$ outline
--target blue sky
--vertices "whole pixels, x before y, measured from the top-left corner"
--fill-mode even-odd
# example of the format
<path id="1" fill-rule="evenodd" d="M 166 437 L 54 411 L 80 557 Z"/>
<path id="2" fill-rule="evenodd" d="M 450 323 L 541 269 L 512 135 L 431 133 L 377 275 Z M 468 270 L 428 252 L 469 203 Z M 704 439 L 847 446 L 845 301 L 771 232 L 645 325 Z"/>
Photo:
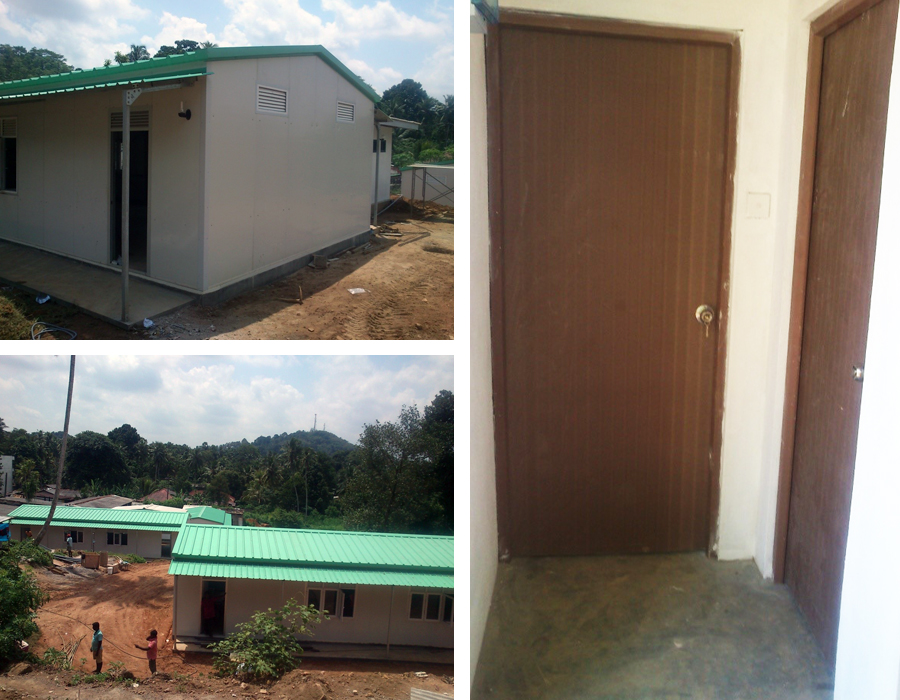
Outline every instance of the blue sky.
<path id="1" fill-rule="evenodd" d="M 104 59 L 129 50 L 131 44 L 145 44 L 152 55 L 163 44 L 172 45 L 180 38 L 214 42 L 222 46 L 251 46 L 305 44 L 322 44 L 380 93 L 407 77 L 421 82 L 428 93 L 439 100 L 453 92 L 453 0 L 265 0 L 192 0 L 186 3 L 169 0 L 0 0 L 0 43 L 45 48 L 61 53 L 76 67 L 89 68 L 102 65 Z"/>
<path id="2" fill-rule="evenodd" d="M 104 433 L 127 422 L 149 441 L 166 441 L 193 446 L 205 442 L 215 444 L 310 429 L 317 413 L 319 427 L 355 443 L 365 423 L 396 420 L 403 405 L 416 405 L 423 411 L 441 389 L 453 390 L 453 359 L 447 356 L 263 356 L 78 356 L 76 366 L 70 434 L 88 430 Z M 0 356 L 0 415 L 9 429 L 62 431 L 70 356 L 57 356 Z"/>

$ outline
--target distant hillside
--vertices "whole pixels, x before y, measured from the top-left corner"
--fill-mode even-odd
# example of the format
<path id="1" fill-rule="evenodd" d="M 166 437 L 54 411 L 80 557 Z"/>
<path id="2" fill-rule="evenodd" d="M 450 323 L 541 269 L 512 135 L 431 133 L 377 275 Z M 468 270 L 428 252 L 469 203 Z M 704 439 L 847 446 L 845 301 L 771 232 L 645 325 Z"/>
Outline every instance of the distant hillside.
<path id="1" fill-rule="evenodd" d="M 258 448 L 262 454 L 280 451 L 283 446 L 289 443 L 292 438 L 296 438 L 301 444 L 328 455 L 333 455 L 337 453 L 355 449 L 357 446 L 329 432 L 321 430 L 311 431 L 300 430 L 290 434 L 284 433 L 273 436 L 260 436 L 251 443 Z"/>

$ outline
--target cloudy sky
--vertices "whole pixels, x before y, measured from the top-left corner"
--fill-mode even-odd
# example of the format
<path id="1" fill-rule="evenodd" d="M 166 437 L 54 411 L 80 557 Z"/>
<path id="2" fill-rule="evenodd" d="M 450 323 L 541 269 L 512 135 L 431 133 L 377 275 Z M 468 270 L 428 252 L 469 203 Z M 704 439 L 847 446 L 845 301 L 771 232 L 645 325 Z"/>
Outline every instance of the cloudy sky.
<path id="1" fill-rule="evenodd" d="M 159 441 L 195 446 L 204 442 L 215 444 L 310 429 L 318 413 L 318 427 L 356 443 L 364 423 L 396 420 L 403 405 L 417 405 L 422 411 L 441 389 L 453 390 L 453 361 L 451 357 L 399 356 L 282 357 L 278 356 L 235 357 L 169 356 L 78 356 L 76 362 L 70 435 L 89 429 L 104 434 L 125 423 L 133 425 L 148 442 Z M 0 415 L 9 429 L 59 431 L 63 428 L 70 356 L 0 356 Z"/>
<path id="2" fill-rule="evenodd" d="M 419 81 L 430 95 L 438 99 L 453 92 L 453 51 L 452 0 L 244 0 L 192 0 L 188 3 L 171 0 L 0 0 L 0 43 L 44 48 L 63 54 L 73 66 L 84 69 L 100 66 L 117 51 L 127 52 L 132 44 L 144 44 L 152 55 L 162 44 L 171 45 L 178 39 L 214 42 L 221 46 L 249 46 L 322 44 L 380 93 L 407 77 Z"/>

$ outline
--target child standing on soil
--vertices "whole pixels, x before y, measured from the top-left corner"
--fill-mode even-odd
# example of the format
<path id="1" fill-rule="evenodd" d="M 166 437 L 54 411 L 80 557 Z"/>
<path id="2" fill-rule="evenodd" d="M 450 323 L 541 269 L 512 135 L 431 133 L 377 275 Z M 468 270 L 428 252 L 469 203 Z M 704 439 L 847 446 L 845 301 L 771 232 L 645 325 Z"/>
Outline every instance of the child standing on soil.
<path id="1" fill-rule="evenodd" d="M 100 626 L 99 622 L 95 622 L 91 625 L 94 631 L 91 644 L 91 650 L 96 666 L 95 674 L 101 673 L 103 664 L 102 649 L 103 634 L 100 630 Z"/>
<path id="2" fill-rule="evenodd" d="M 146 651 L 149 664 L 149 668 L 151 675 L 156 674 L 157 644 L 157 630 L 151 630 L 150 635 L 147 639 L 148 643 L 148 647 L 143 647 L 137 644 L 134 645 L 137 649 Z"/>

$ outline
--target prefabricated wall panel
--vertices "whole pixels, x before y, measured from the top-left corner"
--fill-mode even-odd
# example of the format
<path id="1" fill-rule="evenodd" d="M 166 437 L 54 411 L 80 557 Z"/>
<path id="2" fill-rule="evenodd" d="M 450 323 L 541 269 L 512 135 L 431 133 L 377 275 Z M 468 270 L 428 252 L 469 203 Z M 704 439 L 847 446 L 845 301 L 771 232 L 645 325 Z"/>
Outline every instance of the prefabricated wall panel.
<path id="1" fill-rule="evenodd" d="M 372 126 L 375 112 L 371 100 L 316 56 L 220 61 L 211 64 L 212 75 L 207 78 L 205 270 L 204 291 L 213 291 L 231 283 L 341 242 L 368 230 L 372 188 Z M 256 109 L 257 86 L 287 90 L 288 114 L 259 113 Z M 337 101 L 355 104 L 355 122 L 337 122 Z"/>
<path id="2" fill-rule="evenodd" d="M 438 204 L 453 207 L 454 203 L 454 168 L 440 168 L 433 168 L 403 170 L 401 178 L 401 192 L 404 196 L 418 200 L 432 201 Z M 427 174 L 423 189 L 423 172 Z M 451 192 L 447 192 L 448 188 Z"/>
<path id="3" fill-rule="evenodd" d="M 17 193 L 0 193 L 0 237 L 92 263 L 110 265 L 111 113 L 122 111 L 122 90 L 97 90 L 55 95 L 33 101 L 0 104 L 0 115 L 17 117 Z M 202 80 L 189 87 L 141 95 L 131 109 L 150 111 L 149 166 L 148 277 L 200 291 L 202 166 L 204 84 Z M 201 118 L 188 122 L 177 116 L 182 100 Z"/>
<path id="4" fill-rule="evenodd" d="M 333 617 L 313 627 L 314 633 L 313 641 L 339 643 L 370 644 L 387 644 L 390 619 L 390 644 L 453 648 L 453 624 L 436 621 L 409 620 L 410 589 L 406 587 L 394 587 L 391 608 L 392 590 L 390 586 L 353 586 L 282 581 L 239 579 L 227 579 L 225 599 L 225 634 L 235 631 L 236 624 L 248 621 L 254 612 L 262 609 L 279 607 L 292 598 L 304 605 L 308 588 L 356 588 L 354 618 L 344 619 Z M 181 637 L 199 636 L 201 632 L 200 608 L 203 579 L 199 577 L 175 576 L 175 635 Z M 450 592 L 426 589 L 430 592 Z"/>
<path id="5" fill-rule="evenodd" d="M 381 139 L 385 141 L 386 147 L 384 152 L 380 152 L 380 146 L 379 144 L 378 163 L 378 168 L 379 174 L 378 181 L 377 196 L 379 202 L 387 202 L 390 198 L 391 159 L 393 134 L 394 128 L 381 127 Z M 372 202 L 375 203 L 375 188 L 374 183 L 376 163 L 376 154 L 372 153 L 372 176 L 373 180 L 372 191 Z M 373 141 L 377 139 L 377 128 L 373 128 Z"/>
<path id="6" fill-rule="evenodd" d="M 42 541 L 42 545 L 52 549 L 66 549 L 66 533 L 74 529 L 83 533 L 83 541 L 73 543 L 73 551 L 105 551 L 116 555 L 136 554 L 147 559 L 161 559 L 161 540 L 163 533 L 155 531 L 106 528 L 87 528 L 50 526 Z M 107 532 L 127 534 L 128 545 L 107 545 Z M 17 525 L 14 534 L 20 539 L 25 540 L 24 532 L 29 526 L 34 536 L 38 534 L 41 526 L 31 526 Z M 173 547 L 178 535 L 177 531 L 170 533 Z"/>

